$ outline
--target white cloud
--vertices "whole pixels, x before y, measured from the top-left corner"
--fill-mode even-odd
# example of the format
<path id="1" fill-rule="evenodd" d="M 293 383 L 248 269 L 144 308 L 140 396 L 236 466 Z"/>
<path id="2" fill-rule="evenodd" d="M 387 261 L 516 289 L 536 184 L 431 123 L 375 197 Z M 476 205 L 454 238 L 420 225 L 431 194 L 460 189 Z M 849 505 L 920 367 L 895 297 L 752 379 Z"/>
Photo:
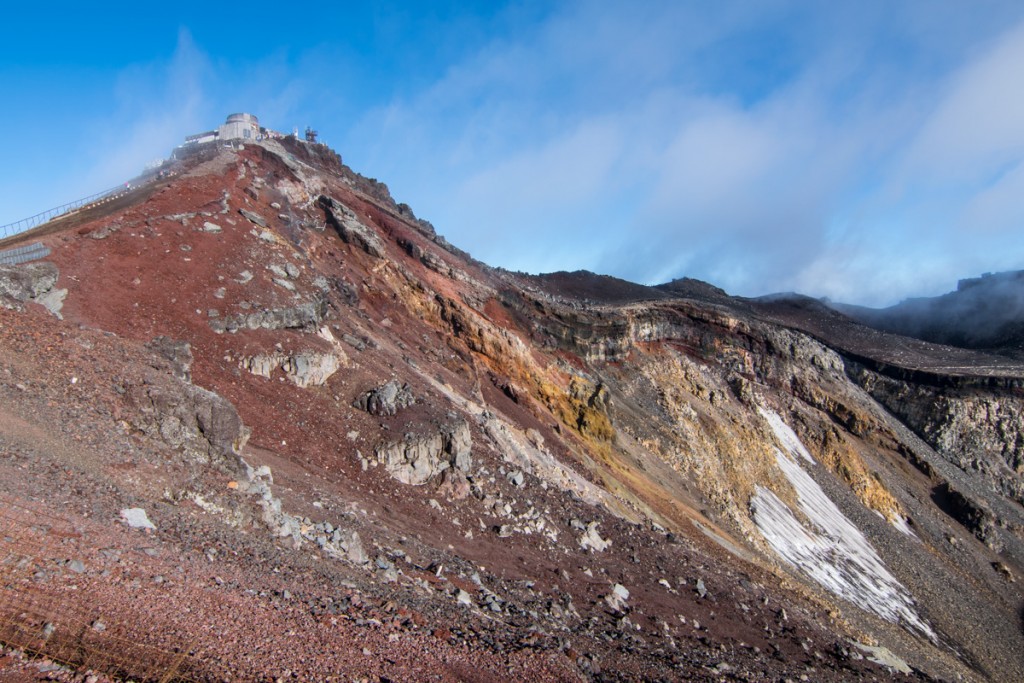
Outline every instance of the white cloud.
<path id="1" fill-rule="evenodd" d="M 959 231 L 974 238 L 1000 240 L 1017 236 L 1024 227 L 1024 154 L 1020 159 L 1015 162 L 991 184 L 978 192 L 967 201 L 957 223 Z"/>
<path id="2" fill-rule="evenodd" d="M 533 30 L 500 35 L 421 90 L 409 90 L 363 117 L 350 137 L 353 164 L 390 183 L 393 192 L 454 242 L 491 263 L 534 271 L 585 267 L 649 283 L 685 275 L 710 280 L 732 292 L 750 295 L 791 289 L 864 303 L 886 304 L 905 294 L 935 293 L 987 263 L 1024 267 L 1024 245 L 1005 239 L 1016 220 L 1024 99 L 1015 66 L 1024 62 L 1024 24 L 1000 34 L 1021 19 L 1021 9 L 1011 4 L 988 3 L 984 12 L 951 4 L 919 3 L 810 6 L 782 1 L 752 7 L 743 3 L 672 3 L 564 5 Z"/>
<path id="3" fill-rule="evenodd" d="M 810 4 L 778 0 L 754 6 L 737 2 L 567 3 L 543 14 L 488 25 L 490 39 L 471 38 L 472 49 L 446 51 L 456 59 L 429 72 L 384 74 L 373 54 L 361 54 L 337 35 L 319 45 L 274 51 L 254 62 L 230 61 L 182 34 L 170 64 L 137 65 L 124 71 L 111 114 L 85 131 L 89 143 L 74 155 L 106 160 L 80 177 L 95 185 L 119 182 L 192 132 L 215 126 L 228 111 L 249 110 L 280 129 L 313 124 L 355 169 L 380 179 L 453 242 L 494 264 L 534 271 L 586 267 L 648 283 L 680 276 L 705 278 L 738 294 L 790 290 L 876 304 L 960 278 L 981 270 L 1024 266 L 1024 240 L 1018 239 L 1024 179 L 1024 82 L 1016 73 L 1024 60 L 1024 7 L 992 0 L 983 9 L 936 2 Z M 387 55 L 386 64 L 407 64 L 403 57 Z"/>
<path id="4" fill-rule="evenodd" d="M 206 56 L 195 44 L 187 31 L 181 29 L 174 54 L 169 63 L 131 65 L 121 71 L 112 87 L 115 106 L 108 115 L 88 122 L 85 139 L 89 141 L 88 155 L 97 162 L 85 175 L 95 192 L 120 183 L 140 173 L 150 161 L 166 157 L 174 147 L 181 143 L 185 135 L 207 129 L 211 126 L 204 84 L 211 74 L 212 68 Z"/>
<path id="5" fill-rule="evenodd" d="M 1020 23 L 999 38 L 993 45 L 951 76 L 943 88 L 943 96 L 922 126 L 909 148 L 903 172 L 907 183 L 920 182 L 921 178 L 937 183 L 978 182 L 998 166 L 1021 159 L 1024 154 L 1024 81 L 1021 74 L 1021 66 L 1024 62 L 1024 23 Z"/>

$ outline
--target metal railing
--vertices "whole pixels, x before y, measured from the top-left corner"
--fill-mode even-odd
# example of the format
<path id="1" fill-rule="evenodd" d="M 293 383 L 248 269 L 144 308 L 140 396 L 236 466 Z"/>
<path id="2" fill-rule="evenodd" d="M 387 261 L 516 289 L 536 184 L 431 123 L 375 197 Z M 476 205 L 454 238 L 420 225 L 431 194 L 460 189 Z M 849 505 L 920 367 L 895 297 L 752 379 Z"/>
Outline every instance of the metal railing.
<path id="1" fill-rule="evenodd" d="M 119 185 L 119 186 L 61 205 L 27 218 L 8 224 L 0 226 L 0 239 L 29 230 L 61 216 L 94 205 L 98 205 L 119 198 L 132 190 L 135 186 Z"/>

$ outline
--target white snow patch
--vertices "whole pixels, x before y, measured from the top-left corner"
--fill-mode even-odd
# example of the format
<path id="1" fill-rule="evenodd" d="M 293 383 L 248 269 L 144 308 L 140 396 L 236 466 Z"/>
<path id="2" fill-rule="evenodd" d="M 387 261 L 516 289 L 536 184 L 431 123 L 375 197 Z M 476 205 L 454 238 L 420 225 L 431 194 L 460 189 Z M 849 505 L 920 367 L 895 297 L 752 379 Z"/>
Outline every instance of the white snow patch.
<path id="1" fill-rule="evenodd" d="M 935 642 L 935 633 L 916 612 L 914 602 L 908 591 L 886 568 L 874 549 L 858 528 L 845 516 L 795 459 L 776 449 L 777 463 L 797 493 L 799 508 L 811 523 L 811 529 L 802 524 L 790 508 L 769 489 L 758 487 L 751 501 L 754 522 L 770 546 L 787 562 L 800 569 L 831 592 L 894 623 L 921 634 Z M 792 432 L 778 417 L 774 416 L 785 429 L 772 428 L 781 441 L 786 441 L 782 434 L 791 435 L 799 448 L 786 444 L 791 453 L 803 455 L 806 450 Z M 771 414 L 765 410 L 765 416 L 772 424 Z"/>
<path id="2" fill-rule="evenodd" d="M 897 516 L 892 519 L 891 523 L 897 530 L 906 535 L 917 539 L 916 535 L 910 527 L 907 520 L 907 519 Z"/>
<path id="3" fill-rule="evenodd" d="M 759 407 L 758 410 L 761 415 L 768 423 L 780 444 L 791 454 L 800 456 L 809 462 L 814 463 L 814 459 L 795 433 L 782 419 L 779 415 L 767 408 Z"/>

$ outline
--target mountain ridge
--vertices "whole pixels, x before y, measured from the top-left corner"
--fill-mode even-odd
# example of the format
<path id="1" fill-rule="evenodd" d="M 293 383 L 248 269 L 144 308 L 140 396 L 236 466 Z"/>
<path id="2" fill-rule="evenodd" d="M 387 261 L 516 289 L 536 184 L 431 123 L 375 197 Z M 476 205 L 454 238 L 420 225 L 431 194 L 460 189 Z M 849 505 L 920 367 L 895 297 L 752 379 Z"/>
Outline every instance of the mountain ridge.
<path id="1" fill-rule="evenodd" d="M 356 175 L 323 145 L 271 140 L 237 149 L 201 148 L 143 200 L 34 233 L 51 248 L 55 281 L 4 291 L 1 438 L 32 454 L 7 462 L 2 493 L 27 506 L 70 497 L 63 513 L 82 525 L 91 504 L 101 519 L 115 518 L 120 504 L 148 509 L 157 522 L 151 543 L 182 558 L 181 587 L 145 584 L 148 600 L 193 600 L 204 615 L 214 610 L 198 568 L 210 563 L 224 580 L 217 589 L 244 614 L 225 639 L 200 638 L 196 665 L 225 660 L 244 678 L 268 674 L 278 660 L 307 679 L 345 673 L 394 679 L 502 680 L 531 673 L 541 680 L 685 679 L 888 676 L 871 657 L 924 679 L 1015 680 L 1021 664 L 1003 655 L 1021 648 L 1019 573 L 1024 559 L 1019 363 L 870 332 L 816 304 L 736 299 L 705 283 L 687 280 L 650 287 L 589 273 L 520 274 L 487 267 L 450 244 L 375 181 Z M 137 603 L 99 570 L 86 576 L 112 621 L 140 630 L 129 616 Z M 243 646 L 264 618 L 262 605 L 274 605 L 273 635 L 301 627 L 313 646 L 292 650 L 274 635 L 260 656 Z M 90 443 L 88 462 L 78 462 L 62 447 L 26 444 L 23 434 L 49 423 Z M 53 289 L 67 289 L 57 318 L 34 304 Z M 260 597 L 267 570 L 258 557 L 272 558 L 279 593 Z M 837 543 L 831 529 L 852 529 L 864 543 Z M 116 527 L 111 547 L 130 547 L 132 531 Z M 43 591 L 60 589 L 70 574 L 57 568 Z M 87 534 L 77 552 L 102 558 Z M 331 639 L 331 618 L 342 621 L 345 639 Z M 961 628 L 962 623 L 994 624 L 985 634 Z M 66 493 L 77 483 L 88 503 Z"/>

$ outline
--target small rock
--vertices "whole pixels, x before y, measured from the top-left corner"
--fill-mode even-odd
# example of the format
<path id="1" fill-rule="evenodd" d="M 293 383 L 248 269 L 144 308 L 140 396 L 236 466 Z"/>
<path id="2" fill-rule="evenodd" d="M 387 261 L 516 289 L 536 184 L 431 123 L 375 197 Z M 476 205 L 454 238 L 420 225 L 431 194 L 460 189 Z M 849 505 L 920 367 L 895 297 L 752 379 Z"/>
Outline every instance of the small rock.
<path id="1" fill-rule="evenodd" d="M 123 520 L 132 528 L 140 528 L 153 531 L 157 529 L 149 519 L 145 510 L 141 508 L 130 508 L 128 509 L 122 509 L 120 513 Z"/>
<path id="2" fill-rule="evenodd" d="M 267 221 L 261 216 L 245 209 L 239 209 L 240 214 L 253 223 L 265 229 L 268 225 Z"/>
<path id="3" fill-rule="evenodd" d="M 612 545 L 612 541 L 603 539 L 597 531 L 598 522 L 590 522 L 586 528 L 586 532 L 579 538 L 580 547 L 585 550 L 589 549 L 598 552 L 602 552 Z"/>
<path id="4" fill-rule="evenodd" d="M 624 611 L 626 607 L 626 602 L 630 595 L 628 590 L 620 584 L 615 584 L 610 594 L 605 596 L 604 599 L 611 608 L 616 611 Z"/>
<path id="5" fill-rule="evenodd" d="M 203 224 L 203 231 L 209 233 L 219 233 L 223 231 L 220 225 L 208 221 Z"/>
<path id="6" fill-rule="evenodd" d="M 469 606 L 472 606 L 473 602 L 472 597 L 469 593 L 462 589 L 458 589 L 457 598 L 456 597 L 458 604 Z"/>
<path id="7" fill-rule="evenodd" d="M 67 565 L 67 568 L 72 572 L 80 574 L 84 573 L 86 569 L 84 563 L 80 560 L 71 560 Z"/>

